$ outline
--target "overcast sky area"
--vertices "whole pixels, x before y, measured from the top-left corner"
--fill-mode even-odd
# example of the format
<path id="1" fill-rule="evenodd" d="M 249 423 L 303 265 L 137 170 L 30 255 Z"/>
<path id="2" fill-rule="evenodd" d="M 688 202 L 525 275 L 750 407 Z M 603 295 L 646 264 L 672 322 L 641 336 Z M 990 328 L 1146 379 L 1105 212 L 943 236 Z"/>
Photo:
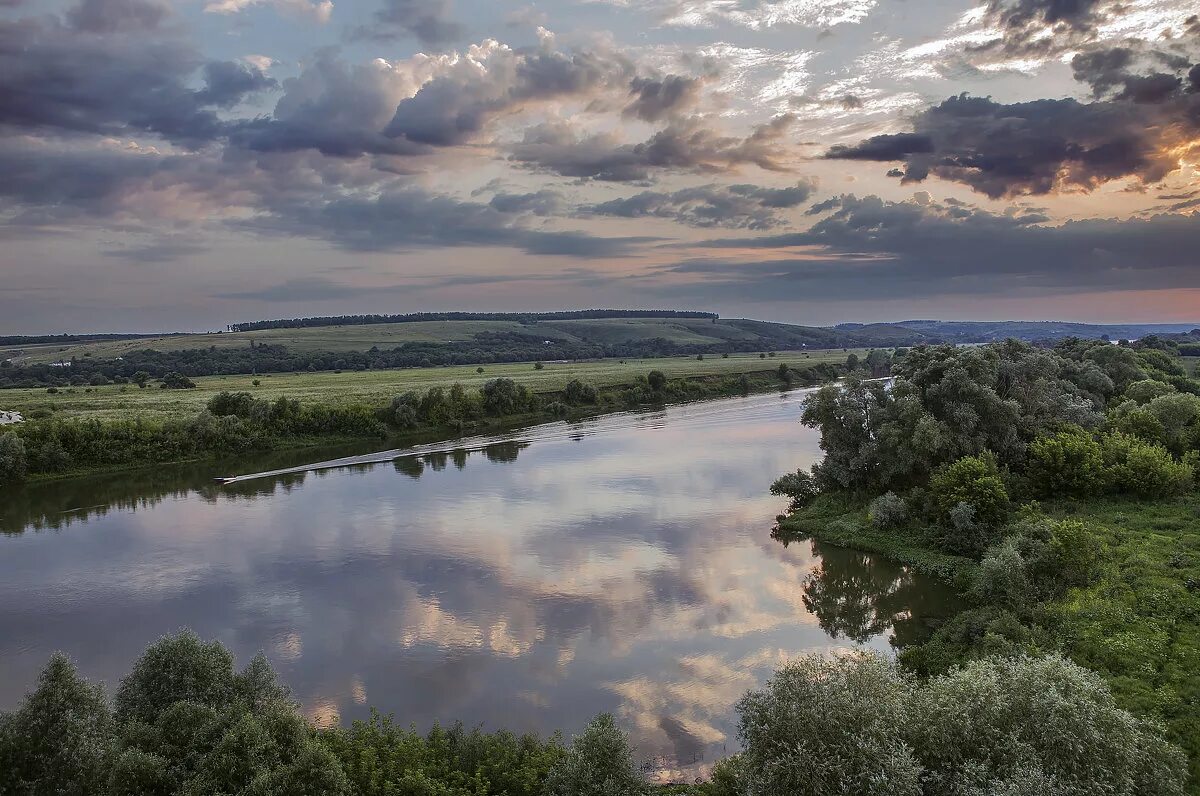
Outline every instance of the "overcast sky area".
<path id="1" fill-rule="evenodd" d="M 662 307 L 817 325 L 913 318 L 1200 322 L 1200 18 L 1189 0 L 422 0 L 0 0 L 0 333 L 202 330 L 253 319 L 375 312 Z"/>

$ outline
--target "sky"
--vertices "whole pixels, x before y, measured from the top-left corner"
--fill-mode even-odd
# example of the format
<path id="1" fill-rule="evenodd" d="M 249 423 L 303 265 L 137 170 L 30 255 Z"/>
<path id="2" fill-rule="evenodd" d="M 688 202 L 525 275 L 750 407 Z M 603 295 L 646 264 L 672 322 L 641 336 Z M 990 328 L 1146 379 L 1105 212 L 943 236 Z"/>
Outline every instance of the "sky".
<path id="1" fill-rule="evenodd" d="M 451 310 L 530 311 L 600 307 L 691 309 L 811 325 L 924 318 L 1200 322 L 1200 15 L 1188 0 L 275 0 L 0 0 L 0 333 L 203 330 L 264 318 Z"/>

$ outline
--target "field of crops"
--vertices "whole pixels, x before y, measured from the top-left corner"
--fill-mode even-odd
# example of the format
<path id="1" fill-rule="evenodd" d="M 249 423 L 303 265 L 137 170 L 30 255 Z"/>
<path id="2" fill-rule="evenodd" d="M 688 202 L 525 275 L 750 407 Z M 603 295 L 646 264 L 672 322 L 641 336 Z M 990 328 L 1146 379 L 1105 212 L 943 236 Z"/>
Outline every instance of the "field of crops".
<path id="1" fill-rule="evenodd" d="M 330 404 L 382 404 L 398 393 L 460 383 L 469 388 L 477 388 L 490 378 L 509 377 L 537 392 L 556 392 L 572 379 L 579 379 L 600 388 L 632 383 L 637 377 L 657 368 L 670 378 L 745 373 L 776 369 L 781 362 L 797 368 L 822 362 L 844 362 L 849 353 L 840 349 L 818 351 L 782 352 L 764 360 L 757 354 L 712 355 L 700 360 L 689 357 L 545 363 L 540 371 L 531 363 L 493 365 L 465 366 L 289 374 L 219 376 L 195 378 L 197 389 L 165 390 L 152 383 L 142 390 L 134 385 L 62 388 L 55 394 L 43 388 L 0 390 L 0 409 L 20 411 L 27 416 L 40 410 L 53 412 L 57 416 L 83 416 L 106 418 L 142 416 L 156 418 L 195 414 L 214 394 L 223 390 L 252 392 L 258 398 L 272 399 L 284 395 L 307 402 Z"/>

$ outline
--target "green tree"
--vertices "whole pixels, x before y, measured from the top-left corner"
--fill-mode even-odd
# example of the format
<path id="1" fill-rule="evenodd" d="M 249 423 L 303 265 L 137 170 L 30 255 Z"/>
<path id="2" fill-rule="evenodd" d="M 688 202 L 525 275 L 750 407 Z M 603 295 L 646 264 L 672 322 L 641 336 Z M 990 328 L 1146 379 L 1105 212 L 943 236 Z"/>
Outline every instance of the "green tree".
<path id="1" fill-rule="evenodd" d="M 1100 444 L 1088 433 L 1078 427 L 1057 433 L 1052 437 L 1043 437 L 1036 440 L 1029 446 L 1026 474 L 1039 494 L 1044 497 L 1085 497 L 1099 492 L 1103 487 L 1103 459 Z"/>
<path id="2" fill-rule="evenodd" d="M 975 521 L 987 527 L 994 528 L 1002 525 L 1007 518 L 1009 509 L 1009 497 L 998 469 L 995 457 L 988 451 L 980 455 L 964 457 L 936 472 L 930 482 L 930 489 L 943 520 L 948 520 L 953 509 L 962 504 L 972 507 Z"/>
<path id="3" fill-rule="evenodd" d="M 1167 449 L 1119 432 L 1103 435 L 1101 445 L 1105 466 L 1104 475 L 1108 489 L 1115 492 L 1135 495 L 1144 498 L 1160 498 L 1187 492 L 1193 485 L 1194 473 L 1188 464 L 1175 461 Z"/>
<path id="4" fill-rule="evenodd" d="M 611 714 L 600 714 L 590 723 L 582 734 L 574 739 L 569 749 L 549 772 L 544 791 L 545 796 L 636 796 L 646 793 L 646 786 L 634 763 L 631 747 L 625 734 L 618 728 Z"/>
<path id="5" fill-rule="evenodd" d="M 738 736 L 743 746 L 742 763 L 746 793 L 755 796 L 857 796 L 864 794 L 907 796 L 920 794 L 920 765 L 903 738 L 905 711 L 913 683 L 892 663 L 876 655 L 860 654 L 831 658 L 808 656 L 781 668 L 762 689 L 748 693 L 738 703 Z"/>
<path id="6" fill-rule="evenodd" d="M 134 373 L 131 379 L 139 388 L 144 388 L 151 378 L 151 374 L 143 370 Z"/>
<path id="7" fill-rule="evenodd" d="M 661 392 L 666 385 L 667 379 L 664 373 L 659 370 L 652 370 L 647 375 L 647 382 L 650 388 L 656 392 Z"/>
<path id="8" fill-rule="evenodd" d="M 1040 793 L 1079 796 L 1102 793 L 1117 796 L 1162 796 L 1182 794 L 1187 762 L 1183 754 L 1164 739 L 1161 728 L 1136 718 L 1116 705 L 1101 677 L 1058 656 L 1042 657 L 995 657 L 973 662 L 931 680 L 912 695 L 906 738 L 923 766 L 923 782 L 927 794 L 955 794 Z M 1039 789 L 1021 791 L 1020 784 L 1040 783 Z"/>
<path id="9" fill-rule="evenodd" d="M 102 791 L 113 741 L 113 722 L 102 687 L 81 680 L 69 658 L 56 652 L 40 674 L 37 687 L 13 714 L 0 714 L 0 794 L 90 796 Z"/>
<path id="10" fill-rule="evenodd" d="M 27 473 L 28 463 L 27 451 L 24 441 L 14 432 L 0 432 L 0 486 L 17 482 L 23 481 Z"/>

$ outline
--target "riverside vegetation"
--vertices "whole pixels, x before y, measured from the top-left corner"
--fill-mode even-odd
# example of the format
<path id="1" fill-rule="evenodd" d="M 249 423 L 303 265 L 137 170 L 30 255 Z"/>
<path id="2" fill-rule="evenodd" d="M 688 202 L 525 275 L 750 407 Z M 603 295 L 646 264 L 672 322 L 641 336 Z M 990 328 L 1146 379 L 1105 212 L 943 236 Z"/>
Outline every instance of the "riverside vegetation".
<path id="1" fill-rule="evenodd" d="M 662 368 L 633 376 L 631 382 L 601 388 L 574 377 L 549 392 L 537 392 L 514 378 L 476 378 L 477 388 L 468 389 L 460 383 L 403 391 L 384 403 L 350 401 L 306 403 L 283 394 L 269 401 L 249 391 L 224 391 L 213 394 L 199 412 L 177 411 L 163 419 L 139 415 L 127 418 L 58 417 L 58 413 L 33 410 L 29 421 L 0 431 L 0 485 L 35 477 L 44 477 L 349 440 L 397 438 L 401 441 L 441 437 L 511 425 L 574 417 L 665 403 L 744 394 L 795 385 L 808 386 L 836 379 L 849 370 L 867 367 L 886 369 L 891 355 L 879 349 L 872 355 L 842 354 L 838 364 L 825 360 L 790 366 L 765 355 L 734 366 L 743 371 L 707 376 L 669 378 Z M 156 395 L 192 391 L 195 386 L 187 376 L 168 374 L 160 388 L 150 388 Z M 545 368 L 533 362 L 524 366 L 530 374 L 540 374 Z"/>
<path id="2" fill-rule="evenodd" d="M 920 683 L 883 657 L 866 654 L 829 658 L 809 657 L 783 667 L 761 690 L 748 692 L 736 705 L 743 752 L 716 764 L 709 779 L 689 785 L 650 787 L 636 765 L 631 745 L 610 715 L 599 715 L 574 740 L 436 726 L 423 735 L 379 714 L 345 728 L 309 725 L 261 653 L 239 672 L 228 649 L 186 631 L 153 643 L 122 680 L 111 703 L 101 686 L 82 679 L 65 655 L 53 655 L 32 691 L 15 711 L 0 716 L 0 795 L 138 796 L 219 794 L 265 796 L 648 796 L 654 791 L 705 796 L 794 796 L 798 794 L 868 794 L 944 796 L 1005 794 L 1155 796 L 1180 793 L 1185 761 L 1153 725 L 1120 709 L 1099 677 L 1061 658 L 1024 656 L 976 661 Z"/>
<path id="3" fill-rule="evenodd" d="M 802 422 L 820 430 L 825 459 L 811 470 L 783 476 L 772 489 L 793 498 L 791 510 L 774 532 L 782 541 L 809 537 L 876 553 L 955 581 L 964 595 L 964 607 L 923 642 L 900 649 L 898 663 L 915 678 L 935 678 L 987 662 L 1009 667 L 1013 661 L 1060 655 L 1096 673 L 1111 690 L 1118 705 L 1163 727 L 1167 738 L 1189 757 L 1188 793 L 1200 793 L 1200 425 L 1200 384 L 1183 371 L 1169 346 L 1156 347 L 1153 340 L 1130 346 L 1068 339 L 1047 350 L 1012 341 L 976 348 L 920 347 L 895 362 L 892 387 L 851 378 L 843 387 L 823 387 L 807 402 Z M 1047 781 L 1041 785 L 980 792 L 1076 793 Z M 1002 687 L 1006 693 L 1022 687 L 1016 678 Z M 1061 729 L 1063 739 L 1078 737 L 1072 728 Z"/>

